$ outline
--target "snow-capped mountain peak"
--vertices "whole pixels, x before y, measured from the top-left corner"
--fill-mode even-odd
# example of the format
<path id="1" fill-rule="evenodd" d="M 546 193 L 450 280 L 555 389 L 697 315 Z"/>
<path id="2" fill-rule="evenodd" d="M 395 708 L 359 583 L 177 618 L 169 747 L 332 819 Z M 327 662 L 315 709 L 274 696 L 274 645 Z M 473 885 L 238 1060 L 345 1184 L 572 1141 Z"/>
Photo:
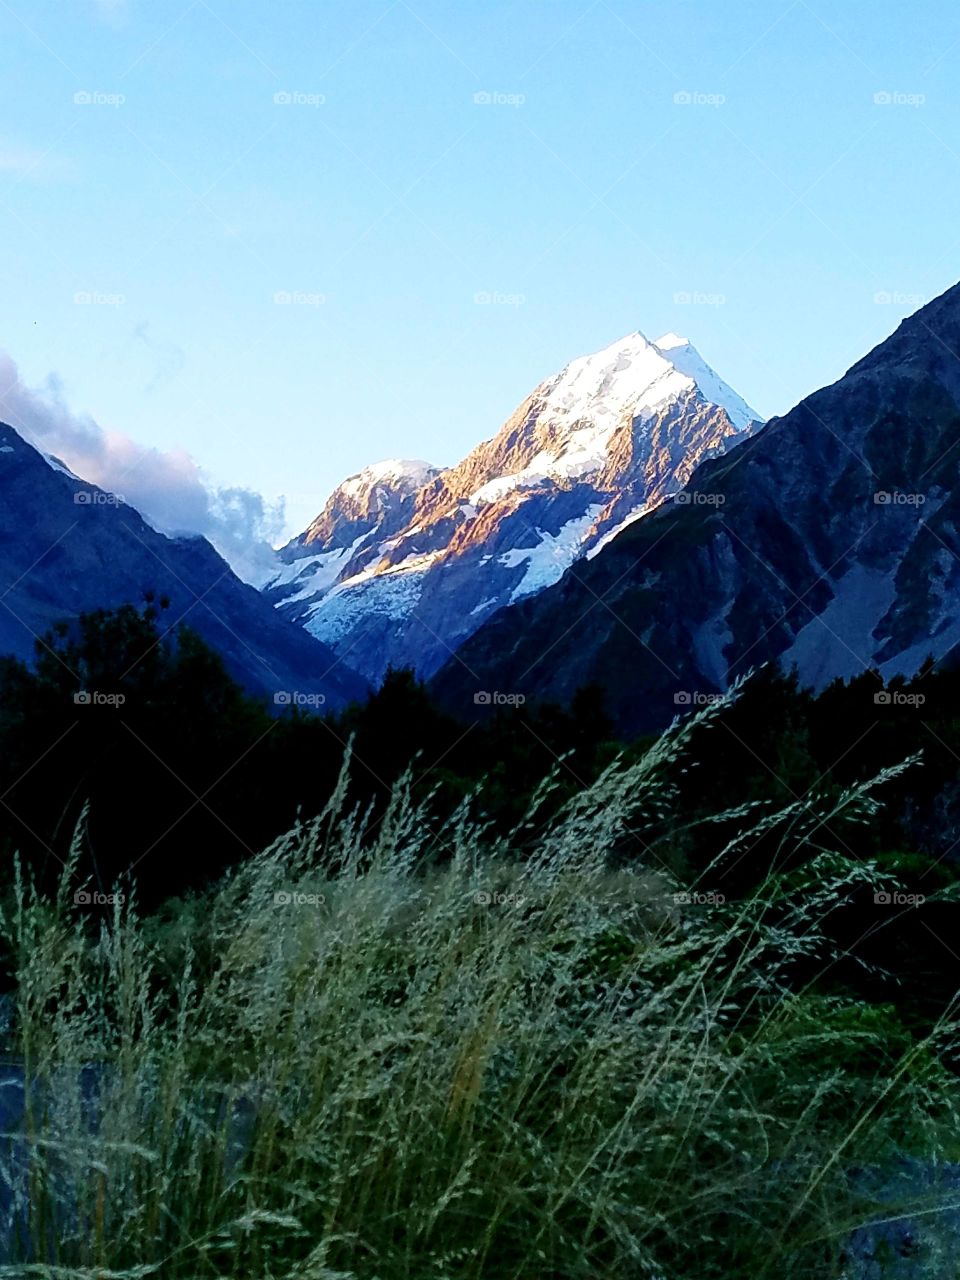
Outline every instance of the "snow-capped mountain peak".
<path id="1" fill-rule="evenodd" d="M 401 528 L 404 512 L 415 494 L 439 474 L 439 470 L 423 460 L 389 459 L 368 466 L 345 480 L 332 492 L 320 514 L 302 534 L 284 549 L 281 558 L 289 562 L 290 555 L 297 555 L 297 548 L 321 546 L 324 551 L 336 551 L 341 558 L 348 549 L 356 546 L 361 534 L 365 538 L 377 530 L 385 533 L 387 526 Z"/>
<path id="2" fill-rule="evenodd" d="M 599 351 L 574 360 L 544 386 L 544 407 L 548 412 L 576 420 L 588 411 L 596 420 L 618 415 L 629 404 L 636 412 L 654 408 L 689 388 L 689 380 L 675 370 L 666 356 L 640 332 L 636 330 Z"/>
<path id="3" fill-rule="evenodd" d="M 750 407 L 718 377 L 685 339 L 669 333 L 656 344 L 636 330 L 597 352 L 577 358 L 538 385 L 495 435 L 477 446 L 461 462 L 440 472 L 423 462 L 393 459 L 368 467 L 340 484 L 310 527 L 280 552 L 281 567 L 265 588 L 281 612 L 350 657 L 360 671 L 377 681 L 388 664 L 413 666 L 427 675 L 493 612 L 551 584 L 576 560 L 586 556 L 681 488 L 700 459 L 724 453 L 760 425 Z"/>
<path id="4" fill-rule="evenodd" d="M 577 481 L 608 468 L 619 430 L 627 421 L 651 419 L 670 404 L 692 394 L 725 410 L 735 431 L 743 431 L 759 420 L 757 413 L 710 368 L 688 340 L 670 332 L 654 344 L 638 329 L 595 353 L 575 359 L 558 374 L 540 385 L 531 397 L 536 406 L 535 426 L 526 432 L 528 448 L 514 449 L 515 467 L 500 469 L 467 495 L 472 507 L 497 501 L 515 489 L 538 487 L 547 480 Z"/>
<path id="5" fill-rule="evenodd" d="M 545 411 L 560 419 L 575 421 L 588 415 L 598 427 L 608 426 L 628 408 L 637 416 L 656 409 L 690 391 L 698 390 L 706 401 L 722 406 L 740 431 L 760 416 L 711 369 L 688 340 L 670 332 L 656 342 L 649 341 L 638 329 L 599 351 L 572 361 L 553 379 L 542 385 Z"/>
<path id="6" fill-rule="evenodd" d="M 438 474 L 438 468 L 423 460 L 387 459 L 367 466 L 338 486 L 340 491 L 352 497 L 380 485 L 405 493 L 414 491 Z"/>

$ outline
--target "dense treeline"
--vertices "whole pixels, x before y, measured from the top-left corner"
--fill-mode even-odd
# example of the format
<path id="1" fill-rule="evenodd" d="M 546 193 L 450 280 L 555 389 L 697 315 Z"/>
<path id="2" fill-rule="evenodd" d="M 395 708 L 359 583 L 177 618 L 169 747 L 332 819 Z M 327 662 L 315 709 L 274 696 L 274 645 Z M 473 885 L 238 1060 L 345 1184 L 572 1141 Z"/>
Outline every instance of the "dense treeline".
<path id="1" fill-rule="evenodd" d="M 167 627 L 162 600 L 83 617 L 75 627 L 58 626 L 43 640 L 32 669 L 9 658 L 0 665 L 0 834 L 8 884 L 16 852 L 48 888 L 56 882 L 83 811 L 88 816 L 77 878 L 105 891 L 134 879 L 140 900 L 148 905 L 199 887 L 324 807 L 338 783 L 347 742 L 353 742 L 347 801 L 374 833 L 397 777 L 410 768 L 415 797 L 426 800 L 438 823 L 470 794 L 497 831 L 514 831 L 548 773 L 555 776 L 526 829 L 533 848 L 541 826 L 619 754 L 636 759 L 651 742 L 616 743 L 597 690 L 583 689 L 567 711 L 553 706 L 499 708 L 472 725 L 458 722 L 433 704 L 424 686 L 409 671 L 392 672 L 364 704 L 324 716 L 279 709 L 242 692 L 217 658 L 189 629 Z M 810 798 L 826 799 L 916 754 L 922 760 L 886 785 L 885 806 L 868 826 L 828 831 L 833 845 L 860 859 L 874 859 L 903 890 L 927 896 L 953 880 L 960 835 L 960 674 L 926 668 L 913 680 L 883 686 L 875 672 L 829 686 L 818 698 L 798 688 L 797 679 L 765 670 L 748 681 L 739 698 L 695 734 L 689 759 L 673 769 L 682 822 L 671 816 L 646 827 L 644 840 L 626 835 L 613 855 L 645 860 L 730 897 L 742 894 L 780 866 L 783 831 L 778 823 L 732 861 L 716 860 L 717 850 L 744 825 L 743 815 L 717 823 L 716 814 L 750 804 L 754 812 L 794 805 L 798 823 Z M 958 985 L 950 905 L 932 903 L 900 920 L 895 931 L 862 892 L 840 924 L 853 956 L 847 979 L 889 997 L 889 981 L 873 971 L 895 957 L 898 975 L 911 975 L 918 1002 L 939 1002 Z M 445 853 L 439 837 L 431 851 L 441 861 Z"/>
<path id="2" fill-rule="evenodd" d="M 200 885 L 267 844 L 301 817 L 311 817 L 323 808 L 341 775 L 347 743 L 353 742 L 348 801 L 358 806 L 372 829 L 384 811 L 394 781 L 411 768 L 418 797 L 435 790 L 434 812 L 447 812 L 483 781 L 485 808 L 503 824 L 521 814 L 536 785 L 563 756 L 562 780 L 552 805 L 596 776 L 601 757 L 610 754 L 607 723 L 587 692 L 568 713 L 550 707 L 523 716 L 502 714 L 470 729 L 434 708 L 421 684 L 408 672 L 392 672 L 365 704 L 324 715 L 277 707 L 247 694 L 231 680 L 218 656 L 187 628 L 167 629 L 162 603 L 85 615 L 74 628 L 60 625 L 39 643 L 33 668 L 11 658 L 0 661 L 0 832 L 6 865 L 19 850 L 49 886 L 59 873 L 83 810 L 88 812 L 81 873 L 105 890 L 133 868 L 141 899 L 150 902 Z"/>

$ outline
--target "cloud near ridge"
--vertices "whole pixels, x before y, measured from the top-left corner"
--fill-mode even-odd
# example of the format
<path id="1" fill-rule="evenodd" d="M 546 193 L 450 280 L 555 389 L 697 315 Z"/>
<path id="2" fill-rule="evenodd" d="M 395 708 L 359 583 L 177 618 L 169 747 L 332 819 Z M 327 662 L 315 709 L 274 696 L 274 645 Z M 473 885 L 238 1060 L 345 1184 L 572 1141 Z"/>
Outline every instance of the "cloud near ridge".
<path id="1" fill-rule="evenodd" d="M 170 535 L 190 533 L 205 535 L 241 578 L 258 586 L 275 566 L 271 544 L 281 536 L 284 526 L 283 501 L 269 505 L 258 491 L 241 487 L 218 487 L 208 482 L 197 462 L 185 451 L 144 447 L 124 433 L 103 429 L 91 416 L 73 413 L 65 403 L 59 381 L 52 375 L 39 390 L 23 385 L 15 360 L 0 350 L 0 417 L 40 451 L 54 456 L 78 476 L 116 494 L 138 510 L 157 530 Z"/>

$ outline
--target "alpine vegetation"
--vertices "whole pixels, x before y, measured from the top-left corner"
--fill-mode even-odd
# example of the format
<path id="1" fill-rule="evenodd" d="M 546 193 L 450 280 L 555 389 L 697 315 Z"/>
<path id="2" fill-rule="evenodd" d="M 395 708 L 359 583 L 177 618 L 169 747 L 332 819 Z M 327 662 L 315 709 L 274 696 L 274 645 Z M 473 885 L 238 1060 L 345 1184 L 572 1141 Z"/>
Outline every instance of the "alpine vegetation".
<path id="1" fill-rule="evenodd" d="M 935 1164 L 956 1134 L 956 1084 L 943 1065 L 957 1044 L 952 1007 L 922 1036 L 892 1013 L 830 985 L 837 956 L 828 927 L 853 892 L 878 884 L 877 866 L 844 853 L 844 832 L 873 819 L 892 769 L 826 800 L 814 794 L 779 811 L 747 804 L 715 816 L 716 859 L 695 883 L 681 876 L 669 834 L 678 815 L 670 772 L 719 710 L 712 707 L 671 729 L 631 763 L 619 758 L 557 810 L 546 803 L 557 781 L 548 777 L 514 833 L 495 833 L 471 796 L 438 827 L 403 777 L 381 815 L 347 804 L 349 764 L 327 806 L 201 894 L 143 916 L 133 899 L 115 900 L 95 928 L 75 903 L 72 877 L 86 836 L 81 826 L 58 894 L 44 894 L 22 873 L 4 906 L 0 934 L 12 981 L 0 1178 L 4 1275 L 120 1280 L 269 1277 L 273 1280 L 584 1280 L 588 1277 L 841 1277 L 871 1252 L 875 1220 L 939 1222 L 929 1194 L 892 1206 L 876 1188 L 905 1158 Z M 759 839 L 776 848 L 765 882 L 740 897 L 717 891 L 722 868 L 745 857 Z M 643 841 L 643 858 L 619 858 L 626 838 Z"/>

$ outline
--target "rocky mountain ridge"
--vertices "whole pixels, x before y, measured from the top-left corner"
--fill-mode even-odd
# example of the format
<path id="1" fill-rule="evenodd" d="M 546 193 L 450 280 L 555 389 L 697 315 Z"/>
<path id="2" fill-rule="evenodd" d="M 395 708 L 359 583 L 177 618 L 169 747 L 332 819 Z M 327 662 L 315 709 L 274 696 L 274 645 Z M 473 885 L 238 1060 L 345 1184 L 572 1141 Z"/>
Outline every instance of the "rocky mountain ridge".
<path id="1" fill-rule="evenodd" d="M 323 644 L 278 616 L 256 589 L 241 582 L 210 544 L 200 536 L 172 538 L 158 532 L 118 497 L 80 479 L 56 459 L 43 455 L 9 426 L 0 423 L 0 621 L 0 652 L 30 660 L 37 642 L 51 627 L 85 612 L 128 604 L 141 605 L 148 594 L 168 605 L 162 616 L 165 630 L 184 622 L 196 631 L 221 654 L 230 672 L 249 690 L 291 703 L 303 697 L 309 705 L 337 707 L 366 693 L 366 683 Z"/>

